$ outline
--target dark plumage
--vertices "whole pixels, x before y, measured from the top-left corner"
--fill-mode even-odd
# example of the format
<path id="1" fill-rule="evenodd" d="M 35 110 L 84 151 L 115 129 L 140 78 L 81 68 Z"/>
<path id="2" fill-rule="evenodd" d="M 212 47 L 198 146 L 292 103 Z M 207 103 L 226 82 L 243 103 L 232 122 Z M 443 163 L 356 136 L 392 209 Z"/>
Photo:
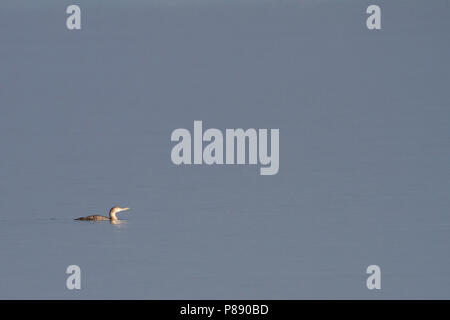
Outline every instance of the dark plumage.
<path id="1" fill-rule="evenodd" d="M 104 216 L 96 215 L 90 215 L 92 216 L 82 217 L 77 218 L 74 220 L 85 221 L 103 221 L 110 220 L 110 218 Z"/>

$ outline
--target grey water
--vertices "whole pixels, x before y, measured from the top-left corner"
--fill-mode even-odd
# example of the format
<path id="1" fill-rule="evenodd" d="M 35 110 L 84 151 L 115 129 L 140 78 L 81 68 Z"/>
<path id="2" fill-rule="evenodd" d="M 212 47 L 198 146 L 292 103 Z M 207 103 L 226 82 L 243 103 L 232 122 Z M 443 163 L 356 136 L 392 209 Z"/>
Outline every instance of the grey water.
<path id="1" fill-rule="evenodd" d="M 382 30 L 369 31 L 366 27 L 368 1 L 193 1 L 77 1 L 82 11 L 82 30 L 69 32 L 65 25 L 67 1 L 2 0 L 0 10 L 0 299 L 311 299 L 349 299 L 450 298 L 450 61 L 450 6 L 448 1 L 375 1 L 382 9 Z M 280 169 L 277 175 L 261 176 L 257 165 L 175 166 L 170 160 L 171 132 L 177 128 L 193 129 L 193 120 L 202 120 L 204 128 L 280 128 Z M 75 217 L 106 213 L 114 205 L 132 208 L 118 215 L 124 223 L 73 221 Z M 366 289 L 366 267 L 373 264 L 381 266 L 381 290 Z M 70 264 L 81 267 L 81 290 L 66 289 L 66 269 Z"/>

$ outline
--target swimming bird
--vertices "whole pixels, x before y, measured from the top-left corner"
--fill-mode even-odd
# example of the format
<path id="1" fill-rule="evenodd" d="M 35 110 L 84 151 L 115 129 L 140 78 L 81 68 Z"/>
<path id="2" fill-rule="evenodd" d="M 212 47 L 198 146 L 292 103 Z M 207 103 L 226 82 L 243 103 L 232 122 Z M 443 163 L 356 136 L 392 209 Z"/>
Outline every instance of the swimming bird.
<path id="1" fill-rule="evenodd" d="M 75 220 L 86 221 L 105 221 L 116 222 L 120 220 L 116 217 L 116 213 L 123 211 L 129 210 L 129 208 L 123 208 L 116 206 L 112 208 L 111 208 L 109 212 L 109 218 L 105 216 L 98 215 L 94 215 L 83 217 L 76 218 Z"/>

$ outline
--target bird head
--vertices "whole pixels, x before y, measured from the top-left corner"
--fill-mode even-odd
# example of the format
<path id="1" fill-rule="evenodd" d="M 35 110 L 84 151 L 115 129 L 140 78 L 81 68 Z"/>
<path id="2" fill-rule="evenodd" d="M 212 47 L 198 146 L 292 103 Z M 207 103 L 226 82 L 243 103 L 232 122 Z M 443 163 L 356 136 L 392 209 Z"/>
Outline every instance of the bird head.
<path id="1" fill-rule="evenodd" d="M 116 206 L 115 206 L 111 208 L 110 212 L 118 213 L 119 212 L 128 210 L 131 208 L 124 208 Z"/>
<path id="2" fill-rule="evenodd" d="M 129 208 L 124 208 L 116 206 L 110 209 L 110 216 L 115 216 L 116 213 L 124 211 L 131 209 Z"/>

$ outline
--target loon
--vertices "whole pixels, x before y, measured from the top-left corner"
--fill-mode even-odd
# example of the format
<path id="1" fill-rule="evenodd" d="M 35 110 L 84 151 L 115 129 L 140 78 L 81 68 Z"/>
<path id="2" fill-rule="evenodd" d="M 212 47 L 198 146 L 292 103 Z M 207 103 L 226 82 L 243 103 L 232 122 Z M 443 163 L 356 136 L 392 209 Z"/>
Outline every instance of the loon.
<path id="1" fill-rule="evenodd" d="M 105 221 L 116 222 L 120 220 L 116 217 L 116 213 L 123 211 L 129 210 L 129 208 L 123 208 L 116 206 L 112 208 L 111 208 L 109 212 L 109 218 L 105 216 L 98 215 L 94 215 L 83 217 L 76 218 L 75 220 L 86 221 Z"/>

